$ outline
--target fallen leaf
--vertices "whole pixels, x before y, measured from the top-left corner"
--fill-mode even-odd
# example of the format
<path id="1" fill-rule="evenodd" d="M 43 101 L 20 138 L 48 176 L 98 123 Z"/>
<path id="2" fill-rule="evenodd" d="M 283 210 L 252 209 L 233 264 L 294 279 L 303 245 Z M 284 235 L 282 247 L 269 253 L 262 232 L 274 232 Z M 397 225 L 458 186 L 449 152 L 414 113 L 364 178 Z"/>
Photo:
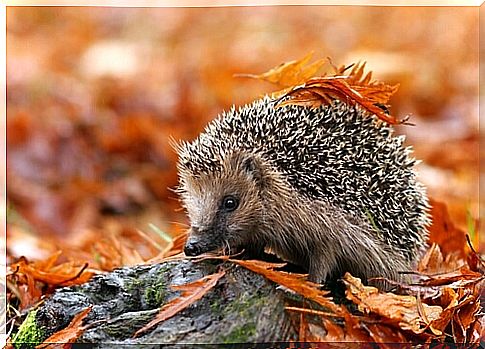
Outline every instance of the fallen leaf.
<path id="1" fill-rule="evenodd" d="M 301 59 L 284 63 L 262 74 L 257 75 L 249 74 L 238 74 L 237 76 L 254 78 L 275 84 L 286 89 L 272 93 L 273 97 L 278 97 L 280 102 L 277 106 L 281 107 L 287 105 L 299 105 L 314 108 L 329 104 L 334 100 L 339 100 L 353 105 L 358 104 L 371 113 L 376 115 L 380 119 L 391 124 L 404 123 L 406 119 L 400 120 L 388 114 L 384 107 L 389 99 L 397 90 L 400 85 L 390 85 L 380 81 L 372 81 L 372 71 L 364 75 L 365 62 L 354 64 L 347 67 L 334 68 L 335 72 L 333 76 L 324 75 L 315 78 L 315 75 L 325 63 L 324 58 L 307 65 L 313 54 L 309 53 Z M 352 67 L 350 73 L 345 72 Z M 331 63 L 330 57 L 326 59 Z"/>
<path id="2" fill-rule="evenodd" d="M 480 303 L 476 296 L 470 295 L 461 301 L 458 308 L 454 313 L 453 317 L 452 330 L 454 339 L 456 343 L 469 343 L 473 338 L 470 330 L 470 336 L 467 335 L 471 326 L 476 320 L 478 314 L 480 310 Z"/>
<path id="3" fill-rule="evenodd" d="M 436 286 L 449 285 L 455 287 L 470 287 L 479 283 L 485 279 L 485 275 L 481 274 L 482 273 L 472 271 L 465 266 L 458 269 L 450 272 L 428 275 L 425 274 L 421 275 L 422 279 L 420 282 L 421 285 L 430 286 Z"/>
<path id="4" fill-rule="evenodd" d="M 218 280 L 226 274 L 222 271 L 218 273 L 209 275 L 188 284 L 171 286 L 175 290 L 182 291 L 182 294 L 168 303 L 163 305 L 156 317 L 146 325 L 134 333 L 134 338 L 148 331 L 161 322 L 162 322 L 178 313 L 200 299 L 217 284 Z"/>
<path id="5" fill-rule="evenodd" d="M 346 309 L 337 305 L 327 296 L 329 292 L 320 289 L 320 285 L 307 280 L 306 279 L 307 275 L 303 274 L 289 273 L 281 271 L 275 270 L 274 269 L 282 266 L 282 264 L 272 263 L 256 260 L 239 260 L 231 259 L 229 260 L 244 267 L 254 272 L 264 276 L 270 280 L 295 292 L 306 298 L 314 301 L 324 307 L 329 309 L 337 314 L 342 314 Z"/>
<path id="6" fill-rule="evenodd" d="M 44 261 L 29 262 L 25 257 L 21 257 L 17 262 L 9 266 L 9 272 L 7 273 L 8 287 L 18 296 L 20 301 L 19 310 L 26 309 L 38 302 L 43 294 L 59 286 L 66 286 L 83 283 L 89 280 L 97 271 L 88 269 L 86 262 L 83 266 L 73 262 L 67 262 L 55 265 L 61 253 L 56 252 Z"/>
<path id="7" fill-rule="evenodd" d="M 348 81 L 349 76 L 335 76 L 325 77 L 313 77 L 300 86 L 293 87 L 290 91 L 284 94 L 280 99 L 279 107 L 287 105 L 300 105 L 312 108 L 316 108 L 322 105 L 328 105 L 334 100 L 339 100 L 353 105 L 358 104 L 372 114 L 374 114 L 380 119 L 390 124 L 396 124 L 405 122 L 407 120 L 400 120 L 388 114 L 378 105 L 387 103 L 388 99 L 397 91 L 398 85 L 393 86 L 382 83 L 365 86 L 351 86 Z"/>
<path id="8" fill-rule="evenodd" d="M 466 250 L 467 246 L 465 232 L 457 227 L 452 221 L 445 204 L 434 199 L 430 198 L 432 225 L 428 228 L 429 232 L 429 243 L 436 243 L 440 248 L 443 254 L 446 255 L 450 253 L 458 253 L 460 258 L 464 258 L 466 254 Z"/>
<path id="9" fill-rule="evenodd" d="M 326 63 L 326 59 L 320 59 L 308 65 L 307 64 L 313 56 L 313 52 L 311 52 L 301 59 L 283 63 L 276 67 L 264 73 L 258 75 L 250 74 L 236 74 L 237 77 L 246 77 L 253 78 L 269 82 L 277 85 L 281 87 L 288 87 L 297 85 L 303 83 L 315 75 L 320 68 Z"/>
<path id="10" fill-rule="evenodd" d="M 319 339 L 320 341 L 339 342 L 345 341 L 346 337 L 346 335 L 343 328 L 325 317 L 322 317 L 321 319 L 324 327 L 326 331 L 327 332 L 325 337 Z"/>
<path id="11" fill-rule="evenodd" d="M 394 348 L 397 343 L 405 343 L 409 341 L 405 337 L 402 332 L 390 327 L 385 324 L 375 323 L 365 323 L 365 327 L 374 342 L 380 343 L 379 348 Z"/>
<path id="12" fill-rule="evenodd" d="M 427 250 L 426 254 L 422 257 L 418 264 L 417 268 L 418 272 L 429 273 L 443 272 L 443 256 L 441 252 L 440 247 L 434 242 L 431 247 Z"/>
<path id="13" fill-rule="evenodd" d="M 447 304 L 442 305 L 444 308 L 439 317 L 429 322 L 429 326 L 432 332 L 438 336 L 442 335 L 445 329 L 449 324 L 452 319 L 457 306 L 459 305 L 459 300 L 460 296 L 458 292 L 447 286 L 443 291 L 442 299 L 447 299 Z"/>
<path id="14" fill-rule="evenodd" d="M 66 284 L 77 279 L 78 283 L 84 283 L 92 277 L 93 273 L 86 270 L 87 265 L 79 266 L 72 262 L 67 262 L 51 268 L 52 262 L 47 263 L 46 265 L 38 264 L 36 262 L 30 263 L 24 258 L 22 258 L 16 263 L 12 264 L 11 269 L 16 270 L 17 273 L 28 274 L 32 276 L 34 280 L 43 282 L 52 285 L 57 285 Z M 49 265 L 49 269 L 48 270 L 42 268 Z"/>
<path id="15" fill-rule="evenodd" d="M 419 314 L 418 306 L 416 297 L 404 295 L 396 295 L 392 293 L 381 293 L 377 288 L 363 285 L 360 279 L 352 277 L 349 273 L 345 273 L 343 280 L 347 287 L 346 294 L 347 298 L 357 304 L 359 310 L 367 314 L 371 313 L 379 315 L 398 325 L 402 329 L 411 331 L 417 334 L 423 333 L 426 329 L 428 325 Z M 422 304 L 422 308 L 428 320 L 432 321 L 439 318 L 443 310 L 441 306 L 430 306 L 426 304 Z"/>

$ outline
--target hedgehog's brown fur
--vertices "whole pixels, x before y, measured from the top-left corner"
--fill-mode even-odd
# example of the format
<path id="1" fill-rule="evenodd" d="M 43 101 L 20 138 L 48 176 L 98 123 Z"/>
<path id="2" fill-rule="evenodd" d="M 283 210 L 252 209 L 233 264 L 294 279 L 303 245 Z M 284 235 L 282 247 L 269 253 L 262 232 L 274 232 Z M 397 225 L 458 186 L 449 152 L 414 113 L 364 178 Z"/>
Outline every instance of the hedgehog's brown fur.
<path id="1" fill-rule="evenodd" d="M 338 103 L 313 112 L 306 108 L 292 107 L 277 111 L 273 108 L 269 99 L 264 99 L 215 120 L 195 142 L 179 144 L 180 195 L 191 222 L 191 229 L 185 252 L 191 255 L 224 249 L 229 253 L 244 249 L 257 256 L 266 246 L 284 259 L 306 268 L 312 280 L 321 282 L 347 271 L 364 279 L 380 276 L 398 280 L 400 271 L 409 270 L 425 246 L 427 217 L 427 201 L 421 186 L 415 182 L 413 168 L 414 160 L 408 157 L 409 150 L 401 146 L 402 141 L 392 136 L 388 128 L 379 126 L 374 119 L 357 108 Z M 324 176 L 328 166 L 336 164 L 334 170 L 343 164 L 346 169 L 350 163 L 355 172 L 367 157 L 371 163 L 369 173 L 354 172 L 350 177 L 342 171 L 341 188 L 329 188 L 331 181 Z M 322 148 L 312 157 L 303 158 L 321 144 L 318 140 L 325 132 L 339 140 L 348 137 L 346 128 L 355 132 L 350 149 L 335 143 L 335 148 Z M 381 152 L 387 147 L 389 154 L 380 153 L 381 159 L 375 160 L 371 155 L 361 155 L 368 139 L 382 143 L 376 151 Z M 223 199 L 229 195 L 239 201 L 239 206 L 229 213 L 223 206 Z M 355 202 L 344 202 L 330 190 L 351 191 Z M 283 121 L 280 127 L 286 127 L 298 134 L 285 137 L 270 127 Z M 362 175 L 374 179 L 361 188 L 356 185 Z M 308 173 L 311 164 L 322 167 L 322 173 Z M 328 127 L 327 122 L 342 123 L 342 131 Z M 261 129 L 240 130 L 239 124 L 255 126 Z M 364 199 L 374 194 L 375 205 L 367 205 Z M 392 200 L 400 200 L 396 207 L 387 207 Z M 315 117 L 306 124 L 300 120 L 310 116 Z M 383 168 L 401 173 L 387 173 L 388 183 Z M 316 178 L 315 182 L 305 182 L 303 178 Z M 299 137 L 310 137 L 316 138 L 302 141 Z M 342 150 L 348 157 L 339 159 Z M 411 207 L 408 212 L 393 212 Z M 295 171 L 292 166 L 299 162 L 299 167 Z M 296 149 L 302 142 L 306 148 Z M 327 160 L 331 156 L 337 156 L 336 160 Z M 348 158 L 349 149 L 355 153 Z M 302 174 L 298 181 L 292 177 Z M 395 196 L 386 201 L 388 194 Z M 298 151 L 302 158 L 295 156 Z"/>

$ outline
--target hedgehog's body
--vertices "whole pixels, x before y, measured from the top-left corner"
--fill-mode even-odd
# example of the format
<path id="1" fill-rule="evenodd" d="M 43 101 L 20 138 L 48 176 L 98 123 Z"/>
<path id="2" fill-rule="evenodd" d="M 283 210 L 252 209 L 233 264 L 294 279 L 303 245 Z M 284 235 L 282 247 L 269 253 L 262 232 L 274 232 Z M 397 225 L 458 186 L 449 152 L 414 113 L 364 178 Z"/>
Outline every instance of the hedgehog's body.
<path id="1" fill-rule="evenodd" d="M 421 185 L 416 182 L 413 167 L 415 160 L 408 156 L 410 149 L 402 146 L 404 137 L 394 137 L 390 128 L 378 123 L 375 116 L 366 115 L 360 108 L 337 102 L 332 105 L 315 109 L 294 106 L 275 109 L 268 97 L 245 107 L 225 113 L 208 125 L 203 133 L 193 142 L 180 144 L 179 151 L 180 192 L 191 221 L 191 231 L 185 253 L 192 255 L 225 248 L 233 251 L 243 249 L 258 253 L 267 246 L 283 258 L 307 268 L 313 280 L 320 281 L 347 271 L 364 278 L 383 276 L 397 280 L 399 271 L 409 269 L 425 245 L 427 217 L 427 200 Z"/>

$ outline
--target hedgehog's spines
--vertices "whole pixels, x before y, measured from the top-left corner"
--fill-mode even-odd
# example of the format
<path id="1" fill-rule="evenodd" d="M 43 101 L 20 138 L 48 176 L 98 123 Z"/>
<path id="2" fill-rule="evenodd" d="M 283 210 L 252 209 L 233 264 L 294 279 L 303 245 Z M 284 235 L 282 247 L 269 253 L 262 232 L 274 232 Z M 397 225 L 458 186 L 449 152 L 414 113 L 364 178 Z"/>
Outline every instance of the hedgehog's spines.
<path id="1" fill-rule="evenodd" d="M 350 214 L 366 219 L 366 211 L 371 214 L 379 231 L 393 248 L 399 249 L 406 258 L 411 259 L 425 246 L 426 226 L 429 222 L 427 211 L 429 207 L 423 187 L 417 182 L 414 167 L 418 161 L 411 156 L 412 148 L 404 145 L 405 136 L 394 136 L 394 130 L 359 107 L 336 101 L 329 105 L 313 109 L 297 106 L 274 107 L 274 101 L 267 96 L 260 100 L 239 108 L 232 107 L 206 126 L 204 133 L 191 143 L 180 143 L 179 153 L 180 157 L 179 166 L 182 177 L 220 171 L 225 157 L 235 151 L 245 151 L 257 154 L 272 164 L 298 193 L 309 199 L 322 201 L 339 207 Z"/>

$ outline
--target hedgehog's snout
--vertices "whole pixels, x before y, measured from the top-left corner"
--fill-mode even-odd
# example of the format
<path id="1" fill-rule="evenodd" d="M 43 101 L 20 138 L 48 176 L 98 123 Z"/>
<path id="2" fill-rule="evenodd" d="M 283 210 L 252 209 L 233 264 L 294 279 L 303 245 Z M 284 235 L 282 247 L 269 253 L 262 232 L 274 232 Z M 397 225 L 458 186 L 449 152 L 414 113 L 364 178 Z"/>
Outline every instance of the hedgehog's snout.
<path id="1" fill-rule="evenodd" d="M 186 243 L 184 248 L 184 252 L 186 256 L 196 256 L 200 254 L 199 242 L 193 239 L 189 239 Z"/>
<path id="2" fill-rule="evenodd" d="M 216 246 L 214 246 L 213 240 L 209 238 L 211 237 L 210 231 L 200 230 L 196 227 L 192 226 L 190 231 L 189 236 L 184 247 L 184 252 L 186 256 L 197 256 L 204 253 L 214 250 Z"/>
<path id="3" fill-rule="evenodd" d="M 199 237 L 198 236 L 199 231 L 197 227 L 192 226 L 190 230 L 188 239 L 187 240 L 184 248 L 184 252 L 186 256 L 196 256 L 202 253 L 201 248 L 201 242 Z"/>

